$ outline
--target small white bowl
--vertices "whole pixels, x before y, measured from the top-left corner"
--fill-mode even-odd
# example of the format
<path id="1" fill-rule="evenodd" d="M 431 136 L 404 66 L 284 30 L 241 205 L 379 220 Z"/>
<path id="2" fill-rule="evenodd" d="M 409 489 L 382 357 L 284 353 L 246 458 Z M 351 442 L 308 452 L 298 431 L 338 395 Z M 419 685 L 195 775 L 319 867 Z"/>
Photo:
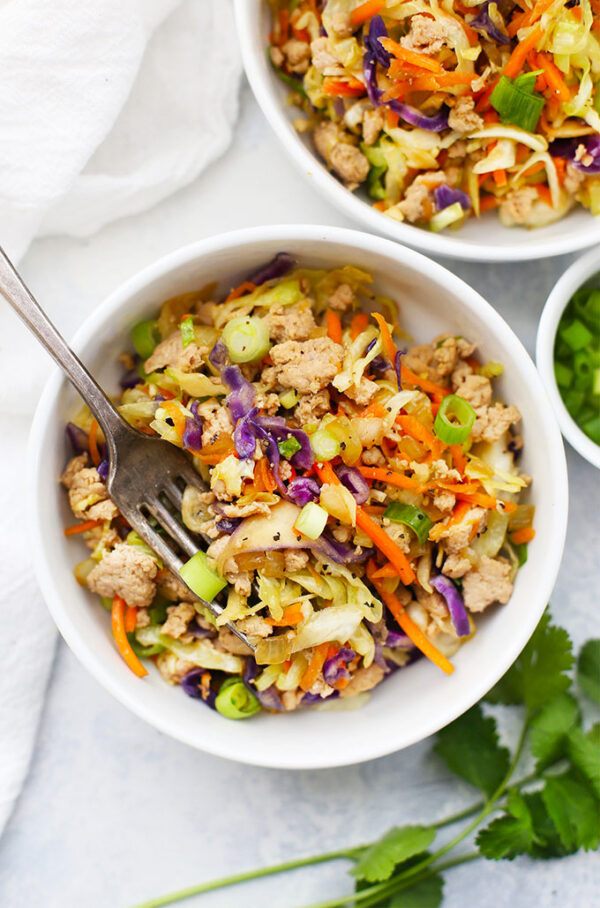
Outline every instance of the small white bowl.
<path id="1" fill-rule="evenodd" d="M 555 224 L 533 230 L 503 227 L 494 211 L 479 218 L 471 218 L 457 231 L 434 233 L 407 223 L 400 223 L 377 211 L 365 191 L 350 192 L 327 169 L 315 151 L 310 136 L 299 134 L 292 125 L 299 112 L 285 103 L 290 91 L 276 75 L 267 58 L 268 36 L 271 29 L 270 14 L 266 0 L 235 0 L 237 28 L 246 74 L 263 113 L 289 155 L 318 193 L 329 199 L 332 204 L 368 231 L 381 234 L 430 254 L 475 261 L 519 261 L 554 256 L 583 249 L 600 242 L 600 217 L 595 218 L 586 210 L 579 206 Z M 289 199 L 288 206 L 293 206 L 293 199 Z"/>
<path id="2" fill-rule="evenodd" d="M 554 374 L 554 348 L 557 329 L 561 317 L 573 294 L 595 277 L 600 282 L 600 247 L 590 251 L 572 264 L 558 281 L 547 299 L 539 324 L 536 345 L 536 360 L 538 369 L 557 418 L 563 435 L 574 449 L 594 466 L 600 469 L 600 447 L 585 434 L 569 414 L 562 399 Z"/>
<path id="3" fill-rule="evenodd" d="M 46 387 L 33 421 L 27 474 L 29 522 L 32 529 L 32 559 L 41 589 L 60 631 L 82 664 L 123 704 L 158 729 L 201 750 L 248 763 L 283 768 L 316 768 L 356 763 L 396 751 L 431 735 L 477 702 L 510 666 L 529 638 L 549 598 L 561 560 L 567 520 L 567 478 L 561 435 L 534 365 L 511 329 L 480 295 L 440 265 L 411 250 L 384 239 L 350 230 L 313 226 L 266 226 L 206 239 L 167 255 L 116 290 L 85 322 L 72 341 L 75 350 L 108 392 L 116 391 L 119 372 L 116 356 L 129 346 L 129 329 L 140 319 L 154 316 L 162 300 L 218 280 L 221 292 L 238 284 L 247 274 L 282 250 L 291 253 L 306 265 L 319 268 L 350 264 L 371 271 L 378 291 L 398 301 L 400 324 L 417 339 L 426 341 L 442 331 L 467 336 L 479 345 L 483 359 L 501 360 L 506 369 L 498 384 L 499 397 L 518 405 L 523 415 L 523 470 L 535 478 L 528 497 L 536 507 L 536 536 L 509 603 L 477 618 L 478 634 L 454 656 L 455 673 L 449 678 L 424 659 L 384 681 L 364 707 L 355 711 L 308 711 L 274 716 L 263 713 L 248 721 L 229 721 L 164 682 L 151 665 L 149 676 L 139 681 L 120 658 L 112 641 L 109 616 L 94 597 L 76 583 L 72 567 L 85 556 L 82 543 L 65 537 L 62 530 L 73 520 L 58 480 L 68 456 L 64 426 L 81 405 L 74 391 L 60 373 L 55 373 Z"/>

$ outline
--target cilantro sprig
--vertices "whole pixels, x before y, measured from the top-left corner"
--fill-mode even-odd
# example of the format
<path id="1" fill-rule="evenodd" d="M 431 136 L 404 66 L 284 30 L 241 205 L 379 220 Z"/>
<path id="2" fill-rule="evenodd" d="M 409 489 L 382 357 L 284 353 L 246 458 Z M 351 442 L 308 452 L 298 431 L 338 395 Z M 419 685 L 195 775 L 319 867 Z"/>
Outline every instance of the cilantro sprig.
<path id="1" fill-rule="evenodd" d="M 183 899 L 253 879 L 338 859 L 350 860 L 355 891 L 303 908 L 437 908 L 443 901 L 444 873 L 453 867 L 477 859 L 510 860 L 521 854 L 534 859 L 560 858 L 581 850 L 596 850 L 600 842 L 600 721 L 585 730 L 582 717 L 600 704 L 600 640 L 587 641 L 579 653 L 575 683 L 571 671 L 574 661 L 571 642 L 566 630 L 552 625 L 546 612 L 520 657 L 481 702 L 438 733 L 434 751 L 452 773 L 483 793 L 484 799 L 459 813 L 430 824 L 394 827 L 374 842 L 298 859 L 194 886 L 142 903 L 135 908 L 158 908 Z M 493 709 L 502 706 L 520 711 L 521 729 L 512 752 L 500 742 Z M 461 823 L 465 824 L 453 838 L 433 849 L 441 829 Z M 474 852 L 455 851 L 476 832 Z M 515 780 L 516 771 L 524 763 L 534 768 Z"/>

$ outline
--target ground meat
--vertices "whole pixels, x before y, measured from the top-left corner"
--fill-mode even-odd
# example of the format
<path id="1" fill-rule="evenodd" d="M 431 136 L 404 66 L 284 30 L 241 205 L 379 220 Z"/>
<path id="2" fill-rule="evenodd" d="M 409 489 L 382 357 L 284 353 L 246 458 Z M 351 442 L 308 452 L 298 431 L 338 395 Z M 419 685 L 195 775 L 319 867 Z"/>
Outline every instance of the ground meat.
<path id="1" fill-rule="evenodd" d="M 443 479 L 448 482 L 461 482 L 462 478 L 459 472 L 453 468 L 449 467 L 447 463 L 443 459 L 439 459 L 432 462 L 430 466 L 430 476 L 434 479 Z"/>
<path id="2" fill-rule="evenodd" d="M 349 697 L 372 689 L 382 681 L 385 675 L 384 671 L 377 663 L 373 663 L 367 668 L 359 668 L 353 675 L 347 686 L 340 691 L 340 697 L 343 698 Z"/>
<path id="3" fill-rule="evenodd" d="M 257 615 L 253 615 L 238 621 L 236 625 L 240 631 L 250 636 L 265 638 L 271 635 L 273 631 L 273 627 L 263 618 Z"/>
<path id="4" fill-rule="evenodd" d="M 300 571 L 306 566 L 309 560 L 309 554 L 302 550 L 289 549 L 284 551 L 285 566 L 285 570 L 290 573 Z"/>
<path id="5" fill-rule="evenodd" d="M 269 354 L 276 369 L 278 382 L 284 387 L 296 389 L 300 393 L 316 393 L 325 387 L 338 372 L 343 356 L 343 348 L 329 338 L 323 337 L 310 340 L 303 343 L 289 341 L 273 346 Z"/>
<path id="6" fill-rule="evenodd" d="M 418 175 L 407 189 L 403 200 L 399 202 L 397 207 L 407 220 L 413 223 L 428 219 L 434 211 L 432 190 L 436 187 L 431 184 L 430 178 L 432 174 Z M 444 173 L 441 171 L 438 173 L 439 181 L 436 185 L 440 185 L 445 182 L 446 178 Z"/>
<path id="7" fill-rule="evenodd" d="M 460 553 L 468 544 L 472 536 L 481 532 L 485 525 L 486 521 L 486 511 L 478 507 L 471 508 L 460 523 L 449 527 L 444 527 L 441 524 L 436 536 L 438 541 L 442 542 L 447 553 L 453 554 Z"/>
<path id="8" fill-rule="evenodd" d="M 483 128 L 484 124 L 483 120 L 474 110 L 474 101 L 472 97 L 468 96 L 463 96 L 459 98 L 454 106 L 450 111 L 448 121 L 450 128 L 463 134 L 469 134 Z"/>
<path id="9" fill-rule="evenodd" d="M 157 345 L 150 357 L 144 361 L 144 369 L 147 374 L 168 366 L 173 366 L 185 372 L 192 372 L 201 365 L 203 356 L 208 352 L 208 347 L 200 347 L 193 342 L 183 348 L 181 331 L 178 329 Z"/>
<path id="10" fill-rule="evenodd" d="M 500 205 L 500 213 L 504 222 L 509 225 L 526 223 L 531 214 L 534 202 L 538 200 L 538 194 L 536 188 L 532 186 L 526 186 L 522 188 L 511 190 L 502 199 Z"/>
<path id="11" fill-rule="evenodd" d="M 450 511 L 453 510 L 456 503 L 456 498 L 451 492 L 443 490 L 434 491 L 433 500 L 433 505 L 442 512 Z"/>
<path id="12" fill-rule="evenodd" d="M 148 626 L 151 624 L 151 620 L 149 610 L 147 607 L 137 608 L 136 619 L 136 629 L 140 628 L 140 629 Z"/>
<path id="13" fill-rule="evenodd" d="M 330 412 L 331 408 L 330 396 L 328 391 L 324 389 L 315 394 L 310 394 L 301 396 L 294 411 L 294 418 L 300 425 L 304 425 L 317 422 L 326 414 Z"/>
<path id="14" fill-rule="evenodd" d="M 483 611 L 486 607 L 494 602 L 507 603 L 512 593 L 513 584 L 509 577 L 510 573 L 510 564 L 506 559 L 500 558 L 494 559 L 484 556 L 476 569 L 466 574 L 463 579 L 463 596 L 466 607 L 473 612 Z"/>
<path id="15" fill-rule="evenodd" d="M 156 586 L 154 580 L 157 574 L 157 567 L 154 559 L 140 548 L 122 543 L 106 554 L 88 575 L 87 584 L 91 591 L 107 597 L 119 596 L 131 607 L 148 607 L 155 596 Z"/>
<path id="16" fill-rule="evenodd" d="M 61 477 L 61 482 L 68 490 L 69 503 L 75 516 L 81 519 L 100 520 L 110 520 L 118 514 L 118 509 L 108 497 L 108 492 L 95 467 L 84 466 L 89 462 L 86 453 L 71 459 Z"/>
<path id="17" fill-rule="evenodd" d="M 409 33 L 399 41 L 403 47 L 430 55 L 436 54 L 444 45 L 454 46 L 463 42 L 464 34 L 458 21 L 445 17 L 441 19 L 434 19 L 422 14 L 416 14 L 411 17 Z"/>
<path id="18" fill-rule="evenodd" d="M 167 607 L 168 618 L 161 628 L 161 633 L 177 639 L 186 634 L 188 625 L 196 615 L 196 611 L 193 605 L 188 602 L 181 602 L 179 605 Z"/>
<path id="19" fill-rule="evenodd" d="M 322 36 L 312 41 L 310 47 L 312 58 L 312 64 L 317 71 L 326 75 L 333 74 L 328 70 L 334 70 L 336 73 L 340 68 L 340 63 L 330 50 L 329 40 L 327 36 Z"/>
<path id="20" fill-rule="evenodd" d="M 158 593 L 166 599 L 174 602 L 185 601 L 196 601 L 196 597 L 181 580 L 167 569 L 163 568 L 158 573 L 156 577 L 158 585 Z"/>
<path id="21" fill-rule="evenodd" d="M 276 414 L 281 404 L 279 397 L 276 393 L 261 392 L 257 392 L 255 400 L 255 405 L 267 415 L 272 416 Z M 259 459 L 262 454 L 262 450 L 259 445 L 256 446 L 255 459 Z"/>
<path id="22" fill-rule="evenodd" d="M 111 527 L 106 531 L 102 525 L 91 528 L 85 534 L 85 544 L 89 549 L 94 550 L 101 541 L 105 548 L 112 549 L 121 541 L 121 538 L 116 530 Z"/>
<path id="23" fill-rule="evenodd" d="M 247 504 L 242 505 L 235 503 L 227 503 L 219 504 L 218 509 L 218 515 L 230 518 L 242 518 L 258 514 L 268 514 L 270 511 L 270 506 L 266 501 L 255 500 Z"/>
<path id="24" fill-rule="evenodd" d="M 314 130 L 313 137 L 317 151 L 326 162 L 341 178 L 350 188 L 354 188 L 366 179 L 370 168 L 367 158 L 355 145 L 351 144 L 349 134 L 336 124 L 330 121 L 321 121 Z"/>
<path id="25" fill-rule="evenodd" d="M 472 564 L 468 558 L 458 554 L 449 554 L 446 558 L 442 567 L 442 573 L 449 577 L 454 579 L 463 577 L 472 568 Z"/>
<path id="26" fill-rule="evenodd" d="M 505 406 L 497 402 L 493 407 L 483 408 L 479 411 L 472 430 L 472 437 L 473 441 L 493 442 L 499 440 L 512 425 L 521 419 L 520 411 L 515 405 Z"/>
<path id="27" fill-rule="evenodd" d="M 296 690 L 288 690 L 283 692 L 281 696 L 281 700 L 285 710 L 288 711 L 293 711 L 298 707 L 304 695 L 304 692 L 301 688 Z"/>
<path id="28" fill-rule="evenodd" d="M 279 68 L 284 64 L 285 58 L 283 54 L 278 46 L 271 45 L 269 49 L 270 56 L 272 61 L 275 66 Z"/>
<path id="29" fill-rule="evenodd" d="M 460 360 L 451 375 L 451 383 L 453 391 L 457 392 L 460 387 L 467 377 L 475 372 L 470 364 Z"/>
<path id="30" fill-rule="evenodd" d="M 467 144 L 465 140 L 459 139 L 452 144 L 448 149 L 448 159 L 462 159 L 466 156 L 467 152 Z"/>
<path id="31" fill-rule="evenodd" d="M 247 571 L 238 571 L 236 563 L 236 567 L 235 571 L 227 570 L 225 572 L 225 576 L 229 583 L 232 583 L 236 592 L 246 600 L 250 595 L 252 590 L 252 573 Z M 225 567 L 230 568 L 229 561 Z"/>
<path id="32" fill-rule="evenodd" d="M 456 366 L 458 361 L 457 345 L 455 336 L 443 336 L 435 339 L 432 357 L 432 362 L 435 366 L 439 375 L 444 377 L 452 373 Z"/>
<path id="33" fill-rule="evenodd" d="M 344 526 L 340 524 L 341 525 L 336 526 L 332 531 L 334 538 L 339 542 L 345 543 L 349 542 L 353 534 L 352 528 L 348 526 Z"/>
<path id="34" fill-rule="evenodd" d="M 578 192 L 585 177 L 584 173 L 576 169 L 571 162 L 567 162 L 566 167 L 566 173 L 564 183 L 564 187 L 567 192 L 574 195 Z"/>
<path id="35" fill-rule="evenodd" d="M 285 58 L 288 70 L 293 73 L 300 74 L 306 73 L 309 67 L 310 61 L 310 46 L 307 42 L 301 41 L 295 38 L 291 38 L 281 46 L 281 50 Z"/>
<path id="36" fill-rule="evenodd" d="M 306 304 L 292 308 L 276 304 L 271 309 L 266 319 L 269 326 L 270 336 L 277 344 L 289 340 L 303 341 L 309 338 L 316 327 L 315 321 L 310 306 Z"/>
<path id="37" fill-rule="evenodd" d="M 344 394 L 360 406 L 367 406 L 379 390 L 379 386 L 374 382 L 368 379 L 363 376 L 358 385 L 352 385 L 345 390 Z"/>
<path id="38" fill-rule="evenodd" d="M 355 295 L 351 286 L 347 283 L 343 283 L 338 285 L 334 291 L 328 296 L 327 302 L 329 308 L 341 312 L 346 311 L 353 303 L 355 299 Z"/>
<path id="39" fill-rule="evenodd" d="M 362 459 L 364 464 L 368 466 L 382 466 L 386 464 L 386 459 L 379 447 L 373 447 L 365 450 L 364 449 Z"/>
<path id="40" fill-rule="evenodd" d="M 420 375 L 424 374 L 432 381 L 440 382 L 442 378 L 439 374 L 434 359 L 434 347 L 430 344 L 424 344 L 412 346 L 402 359 L 405 366 L 414 372 Z"/>
<path id="41" fill-rule="evenodd" d="M 282 459 L 279 465 L 279 471 L 281 478 L 285 481 L 291 480 L 293 473 L 293 469 L 288 460 Z"/>
<path id="42" fill-rule="evenodd" d="M 410 546 L 410 531 L 402 524 L 392 522 L 385 518 L 383 519 L 383 527 L 386 533 L 405 554 L 408 553 Z"/>
<path id="43" fill-rule="evenodd" d="M 228 408 L 219 403 L 215 398 L 211 398 L 198 405 L 197 412 L 203 421 L 202 446 L 214 444 L 222 435 L 226 434 L 230 435 L 233 431 L 233 425 Z"/>
<path id="44" fill-rule="evenodd" d="M 185 675 L 193 669 L 198 667 L 194 663 L 180 658 L 170 651 L 166 650 L 156 656 L 156 664 L 159 671 L 164 680 L 171 684 L 180 684 Z"/>
<path id="45" fill-rule="evenodd" d="M 492 401 L 492 386 L 490 380 L 484 376 L 473 374 L 465 375 L 463 382 L 457 388 L 457 393 L 469 403 L 476 411 L 482 407 L 488 407 Z"/>
<path id="46" fill-rule="evenodd" d="M 227 627 L 222 627 L 219 631 L 218 642 L 221 647 L 228 652 L 238 655 L 252 655 L 252 649 Z"/>
<path id="47" fill-rule="evenodd" d="M 363 140 L 367 146 L 374 144 L 384 126 L 384 114 L 381 108 L 371 110 L 367 109 L 364 113 L 362 122 L 363 136 Z"/>
<path id="48" fill-rule="evenodd" d="M 427 593 L 423 588 L 417 586 L 416 591 L 417 601 L 431 616 L 444 619 L 448 614 L 448 608 L 442 596 L 435 590 L 431 593 Z"/>

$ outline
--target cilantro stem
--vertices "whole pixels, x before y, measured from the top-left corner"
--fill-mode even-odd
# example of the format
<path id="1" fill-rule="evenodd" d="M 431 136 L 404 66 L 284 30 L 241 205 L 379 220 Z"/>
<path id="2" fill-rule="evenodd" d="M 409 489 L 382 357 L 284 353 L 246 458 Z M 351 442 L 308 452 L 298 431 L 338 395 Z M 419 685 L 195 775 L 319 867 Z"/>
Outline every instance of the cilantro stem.
<path id="1" fill-rule="evenodd" d="M 267 867 L 239 873 L 182 889 L 138 904 L 133 908 L 157 908 L 201 894 L 213 891 L 220 888 L 306 866 L 314 865 L 340 859 L 353 860 L 361 850 L 368 846 L 357 846 L 357 847 L 296 859 Z"/>

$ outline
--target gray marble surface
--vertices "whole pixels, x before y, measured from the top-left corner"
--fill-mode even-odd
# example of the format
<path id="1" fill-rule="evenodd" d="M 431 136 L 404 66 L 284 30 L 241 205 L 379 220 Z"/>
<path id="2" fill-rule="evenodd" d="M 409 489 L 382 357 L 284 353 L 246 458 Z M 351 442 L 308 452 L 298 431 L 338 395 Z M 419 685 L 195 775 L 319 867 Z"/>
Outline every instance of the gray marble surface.
<path id="1" fill-rule="evenodd" d="M 121 707 L 87 674 L 60 640 L 29 778 L 0 844 L 0 904 L 5 908 L 124 908 L 143 899 L 228 872 L 372 838 L 394 823 L 433 820 L 472 802 L 473 792 L 450 777 L 427 741 L 395 755 L 355 767 L 313 772 L 274 771 L 247 767 L 208 756 L 162 736 Z M 92 307 L 122 280 L 163 253 L 202 236 L 251 224 L 309 222 L 348 225 L 346 221 L 314 194 L 285 157 L 244 86 L 240 121 L 233 148 L 193 185 L 146 214 L 120 222 L 86 240 L 50 239 L 35 243 L 22 266 L 26 278 L 67 334 L 72 333 Z M 448 874 L 445 907 L 598 906 L 598 856 L 580 854 L 566 860 L 535 864 L 527 860 L 467 865 Z M 597 608 L 600 490 L 597 472 L 570 449 L 568 455 L 571 501 L 567 547 L 553 598 L 553 613 L 578 643 L 598 631 L 593 617 Z M 483 265 L 443 261 L 494 304 L 533 353 L 539 315 L 550 288 L 571 260 L 567 257 L 527 264 Z M 343 865 L 333 864 L 185 902 L 191 906 L 297 906 L 348 891 Z"/>

